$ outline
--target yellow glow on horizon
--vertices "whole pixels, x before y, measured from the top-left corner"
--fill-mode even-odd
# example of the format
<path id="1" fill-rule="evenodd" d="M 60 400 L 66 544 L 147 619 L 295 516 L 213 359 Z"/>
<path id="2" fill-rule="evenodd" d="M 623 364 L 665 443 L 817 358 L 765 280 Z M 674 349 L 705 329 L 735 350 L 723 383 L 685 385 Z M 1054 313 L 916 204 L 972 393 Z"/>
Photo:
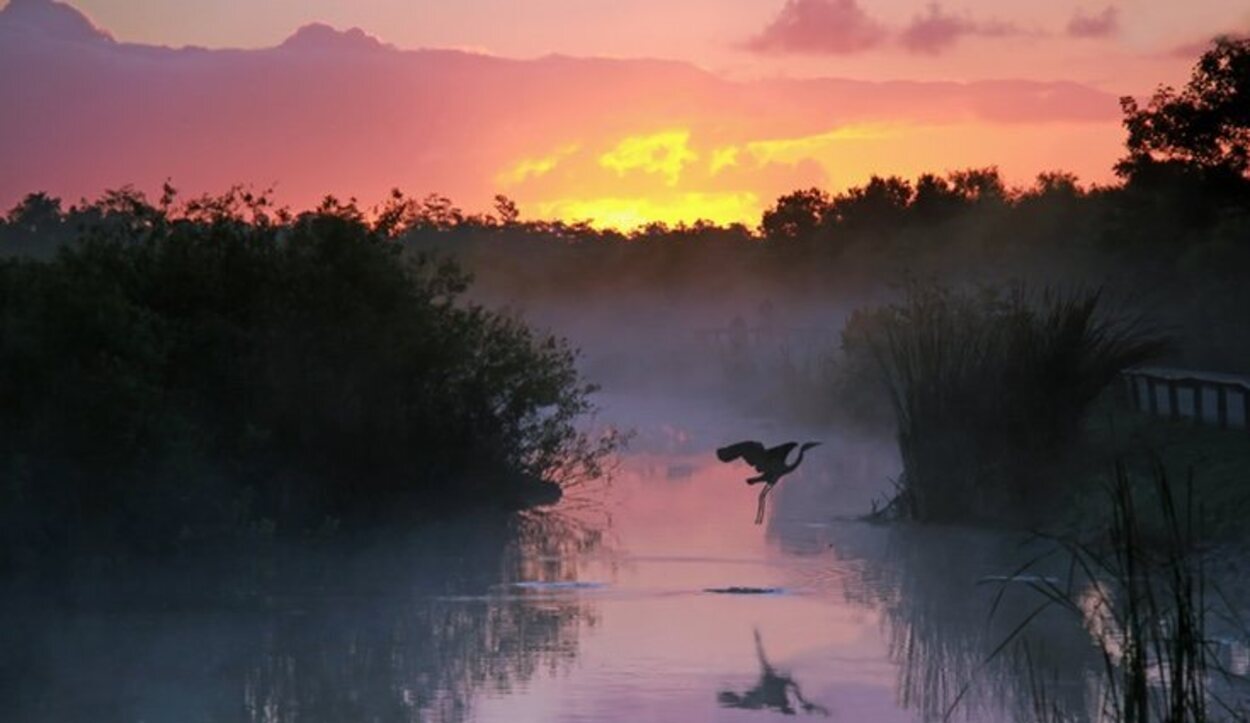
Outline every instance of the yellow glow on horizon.
<path id="1" fill-rule="evenodd" d="M 505 167 L 498 177 L 513 182 L 506 188 L 531 218 L 558 219 L 568 222 L 589 221 L 595 228 L 627 231 L 650 223 L 689 224 L 701 219 L 721 224 L 742 223 L 754 227 L 779 196 L 815 185 L 835 194 L 865 183 L 872 175 L 897 176 L 911 180 L 928 171 L 943 174 L 959 169 L 998 166 L 1009 184 L 1031 185 L 1038 168 L 1049 168 L 1073 148 L 1104 149 L 1101 156 L 1091 152 L 1070 169 L 1087 182 L 1105 181 L 1116 159 L 1121 128 L 1111 124 L 1069 123 L 1065 124 L 907 123 L 854 123 L 808 135 L 773 135 L 747 130 L 732 136 L 690 128 L 586 140 L 582 145 L 567 145 L 546 156 L 529 157 Z"/>
<path id="2" fill-rule="evenodd" d="M 602 167 L 615 171 L 619 177 L 632 170 L 663 175 L 668 186 L 673 187 L 679 182 L 684 165 L 698 160 L 698 156 L 689 146 L 690 130 L 678 129 L 651 134 L 624 138 L 610 151 L 600 156 L 599 163 Z"/>
<path id="3" fill-rule="evenodd" d="M 736 145 L 714 149 L 710 166 L 710 172 L 713 176 L 726 168 L 738 165 L 738 157 L 740 150 Z"/>
<path id="4" fill-rule="evenodd" d="M 541 178 L 556 168 L 562 160 L 576 153 L 580 148 L 580 144 L 569 144 L 546 156 L 535 158 L 528 158 L 520 160 L 510 168 L 497 175 L 495 180 L 501 185 L 507 187 L 518 185 L 530 179 Z"/>
<path id="5" fill-rule="evenodd" d="M 741 223 L 752 226 L 758 222 L 762 210 L 759 197 L 752 192 L 726 193 L 712 193 L 690 192 L 667 198 L 634 198 L 626 197 L 559 200 L 537 204 L 538 217 L 563 219 L 567 221 L 588 221 L 593 228 L 629 230 L 657 222 L 672 225 L 704 220 L 722 225 Z"/>
<path id="6" fill-rule="evenodd" d="M 746 150 L 762 162 L 794 163 L 809 157 L 835 143 L 850 142 L 876 141 L 896 137 L 902 133 L 902 129 L 896 124 L 852 124 L 814 135 L 791 138 L 782 138 L 752 141 L 746 144 Z"/>

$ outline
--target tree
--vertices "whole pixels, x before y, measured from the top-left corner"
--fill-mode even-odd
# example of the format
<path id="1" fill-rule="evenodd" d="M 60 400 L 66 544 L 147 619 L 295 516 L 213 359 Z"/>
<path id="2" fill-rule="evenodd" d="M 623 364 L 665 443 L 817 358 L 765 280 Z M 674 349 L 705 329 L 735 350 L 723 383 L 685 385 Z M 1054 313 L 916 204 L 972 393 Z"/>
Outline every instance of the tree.
<path id="1" fill-rule="evenodd" d="M 950 172 L 949 177 L 952 189 L 956 195 L 968 202 L 1002 202 L 1008 197 L 1006 186 L 997 167 L 992 166 L 984 168 L 976 169 L 972 168 Z"/>
<path id="2" fill-rule="evenodd" d="M 774 240 L 795 240 L 809 238 L 819 229 L 830 210 L 831 199 L 827 193 L 816 188 L 791 192 L 779 198 L 773 207 L 764 212 L 761 223 L 761 229 L 767 239 Z"/>
<path id="3" fill-rule="evenodd" d="M 494 198 L 494 206 L 495 210 L 498 215 L 500 223 L 505 226 L 512 226 L 517 223 L 520 215 L 519 209 L 516 203 L 508 197 L 499 193 Z"/>
<path id="4" fill-rule="evenodd" d="M 906 212 L 914 196 L 914 190 L 909 182 L 896 176 L 885 178 L 874 175 L 865 186 L 852 188 L 835 199 L 832 205 L 833 213 L 840 226 L 848 229 L 887 230 L 896 230 L 906 217 Z"/>
<path id="5" fill-rule="evenodd" d="M 437 194 L 429 194 L 421 203 L 415 219 L 416 224 L 421 227 L 426 227 L 441 231 L 452 230 L 461 224 L 465 219 L 464 213 L 448 198 Z"/>
<path id="6" fill-rule="evenodd" d="M 944 178 L 931 173 L 921 174 L 916 183 L 911 208 L 916 217 L 923 222 L 932 223 L 946 218 L 958 210 L 961 204 L 960 196 L 952 189 L 949 182 Z"/>
<path id="7" fill-rule="evenodd" d="M 1144 108 L 1132 97 L 1121 98 L 1125 127 L 1128 131 L 1127 156 L 1116 165 L 1116 173 L 1130 180 L 1140 180 L 1163 166 L 1198 171 L 1204 176 L 1246 179 L 1250 170 L 1250 37 L 1222 37 L 1201 56 L 1186 87 L 1180 92 L 1168 86 L 1160 86 Z"/>
<path id="8" fill-rule="evenodd" d="M 1026 197 L 1054 197 L 1070 199 L 1079 197 L 1083 192 L 1079 183 L 1079 179 L 1075 174 L 1064 171 L 1048 171 L 1037 174 L 1034 188 L 1026 192 Z"/>
<path id="9" fill-rule="evenodd" d="M 51 197 L 44 193 L 32 193 L 27 196 L 15 207 L 9 212 L 7 221 L 10 226 L 23 232 L 29 234 L 54 231 L 63 221 L 62 204 L 59 198 Z"/>

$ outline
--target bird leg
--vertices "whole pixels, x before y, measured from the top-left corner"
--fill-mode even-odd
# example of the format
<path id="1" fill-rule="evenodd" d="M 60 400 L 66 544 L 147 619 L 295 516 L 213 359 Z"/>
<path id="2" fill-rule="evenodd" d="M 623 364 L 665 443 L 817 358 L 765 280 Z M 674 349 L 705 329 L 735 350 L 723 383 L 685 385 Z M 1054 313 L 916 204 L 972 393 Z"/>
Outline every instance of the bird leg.
<path id="1" fill-rule="evenodd" d="M 773 488 L 773 484 L 768 484 L 761 492 L 759 496 L 759 500 L 755 524 L 762 524 L 765 512 L 766 497 Z"/>

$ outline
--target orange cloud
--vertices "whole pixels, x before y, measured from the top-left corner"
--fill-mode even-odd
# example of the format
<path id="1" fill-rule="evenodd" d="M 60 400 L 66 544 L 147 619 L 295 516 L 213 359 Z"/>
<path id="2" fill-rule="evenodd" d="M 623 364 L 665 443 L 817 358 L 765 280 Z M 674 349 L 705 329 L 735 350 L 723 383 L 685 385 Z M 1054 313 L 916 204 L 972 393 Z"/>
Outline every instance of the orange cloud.
<path id="1" fill-rule="evenodd" d="M 553 217 L 573 221 L 588 221 L 596 227 L 633 228 L 657 221 L 671 224 L 704 220 L 720 223 L 757 223 L 767 201 L 796 187 L 824 183 L 828 175 L 811 157 L 812 153 L 831 143 L 881 134 L 864 126 L 850 126 L 809 137 L 754 139 L 744 134 L 726 140 L 723 133 L 680 128 L 632 134 L 583 147 L 571 147 L 560 158 L 524 159 L 508 167 L 499 177 L 517 181 L 510 191 L 526 210 L 540 217 Z"/>
<path id="2" fill-rule="evenodd" d="M 576 153 L 580 148 L 580 144 L 573 143 L 563 147 L 553 153 L 543 157 L 522 159 L 508 169 L 496 175 L 496 182 L 505 188 L 516 186 L 532 178 L 540 178 L 546 175 L 556 168 L 562 160 Z"/>
<path id="3" fill-rule="evenodd" d="M 888 139 L 897 135 L 897 129 L 885 124 L 856 124 L 834 129 L 820 134 L 791 138 L 784 138 L 752 141 L 747 144 L 748 151 L 763 163 L 774 162 L 794 163 L 802 160 L 839 142 Z"/>
<path id="4" fill-rule="evenodd" d="M 712 175 L 716 175 L 726 168 L 734 167 L 738 165 L 738 159 L 741 149 L 736 146 L 729 146 L 718 148 L 713 151 L 709 170 Z"/>
<path id="5" fill-rule="evenodd" d="M 698 160 L 698 155 L 689 148 L 690 131 L 686 130 L 671 130 L 647 135 L 628 137 L 620 141 L 614 148 L 600 156 L 599 163 L 602 167 L 615 171 L 620 177 L 631 171 L 662 175 L 668 187 L 675 186 L 680 179 L 684 166 Z"/>
<path id="6" fill-rule="evenodd" d="M 913 178 L 925 172 L 998 165 L 1010 181 L 1025 183 L 1065 148 L 1099 148 L 1073 169 L 1085 178 L 1106 179 L 1117 156 L 1120 129 L 1113 125 L 1077 123 L 997 126 L 969 120 L 943 123 L 856 123 L 814 134 L 753 138 L 749 133 L 727 138 L 716 132 L 685 129 L 631 135 L 622 140 L 602 143 L 610 151 L 598 154 L 584 148 L 561 161 L 557 171 L 540 176 L 531 176 L 512 190 L 527 215 L 590 222 L 593 226 L 629 229 L 657 221 L 673 224 L 698 220 L 756 225 L 763 210 L 781 195 L 797 188 L 823 187 L 836 192 L 863 183 L 876 174 Z M 654 183 L 657 176 L 666 179 L 664 184 Z"/>

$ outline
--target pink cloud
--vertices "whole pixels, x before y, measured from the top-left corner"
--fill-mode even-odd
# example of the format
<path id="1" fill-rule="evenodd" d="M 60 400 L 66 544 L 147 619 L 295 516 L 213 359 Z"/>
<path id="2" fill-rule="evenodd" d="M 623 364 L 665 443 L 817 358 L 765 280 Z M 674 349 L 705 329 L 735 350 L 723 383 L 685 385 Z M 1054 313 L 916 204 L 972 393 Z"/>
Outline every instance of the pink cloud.
<path id="1" fill-rule="evenodd" d="M 927 13 L 915 16 L 911 22 L 902 32 L 900 39 L 904 47 L 914 53 L 938 54 L 948 49 L 965 36 L 998 37 L 1024 34 L 1021 29 L 1009 23 L 997 21 L 978 21 L 948 13 L 935 2 L 928 6 Z"/>
<path id="2" fill-rule="evenodd" d="M 745 48 L 762 53 L 848 54 L 866 50 L 882 43 L 886 36 L 885 28 L 865 13 L 854 0 L 788 0 L 777 16 L 760 34 L 745 43 Z"/>
<path id="3" fill-rule="evenodd" d="M 1078 10 L 1068 23 L 1067 34 L 1072 37 L 1085 38 L 1094 38 L 1105 37 L 1115 34 L 1119 28 L 1119 12 L 1117 6 L 1109 5 L 1100 13 L 1093 15 L 1087 15 L 1082 11 Z"/>
<path id="4" fill-rule="evenodd" d="M 113 42 L 112 36 L 107 32 L 95 26 L 87 16 L 70 5 L 52 0 L 12 0 L 1 11 L 0 25 L 21 32 L 34 32 L 59 41 L 76 42 Z"/>
<path id="5" fill-rule="evenodd" d="M 358 28 L 352 28 L 346 31 L 340 31 L 324 23 L 311 23 L 300 28 L 283 43 L 280 47 L 290 50 L 316 52 L 369 52 L 392 49 L 393 51 L 394 47 L 384 43 Z"/>
<path id="6" fill-rule="evenodd" d="M 1190 59 L 1196 59 L 1212 48 L 1215 42 L 1221 38 L 1244 39 L 1250 38 L 1250 32 L 1245 33 L 1227 33 L 1212 37 L 1205 40 L 1189 42 L 1174 47 L 1163 54 L 1167 57 Z"/>

